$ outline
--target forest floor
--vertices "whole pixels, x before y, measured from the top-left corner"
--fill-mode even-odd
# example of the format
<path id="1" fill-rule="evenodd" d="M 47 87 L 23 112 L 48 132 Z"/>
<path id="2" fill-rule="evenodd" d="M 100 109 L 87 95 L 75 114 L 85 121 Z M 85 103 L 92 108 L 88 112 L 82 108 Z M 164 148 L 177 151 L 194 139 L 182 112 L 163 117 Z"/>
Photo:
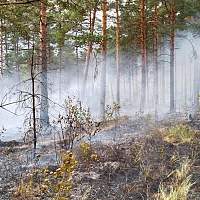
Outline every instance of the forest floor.
<path id="1" fill-rule="evenodd" d="M 135 120 L 124 117 L 117 121 L 116 120 L 105 123 L 100 132 L 93 136 L 90 142 L 85 140 L 75 147 L 73 152 L 77 161 L 76 167 L 73 170 L 68 193 L 70 194 L 69 199 L 76 200 L 93 200 L 97 199 L 102 200 L 127 200 L 131 199 L 135 200 L 152 199 L 163 200 L 177 192 L 181 193 L 182 196 L 175 198 L 178 200 L 184 200 L 184 195 L 189 199 L 195 200 L 200 199 L 200 137 L 199 126 L 200 122 L 198 119 L 191 122 L 176 119 L 170 120 L 165 120 L 155 124 L 150 118 L 146 117 Z M 41 190 L 40 187 L 43 183 L 41 177 L 36 180 L 27 181 L 28 174 L 32 174 L 39 169 L 47 169 L 54 172 L 60 167 L 55 152 L 55 146 L 52 142 L 47 145 L 40 145 L 39 155 L 33 164 L 29 145 L 14 141 L 10 142 L 0 142 L 0 200 L 23 199 L 68 199 L 66 198 L 52 198 L 47 191 Z M 182 188 L 186 194 L 183 195 Z"/>

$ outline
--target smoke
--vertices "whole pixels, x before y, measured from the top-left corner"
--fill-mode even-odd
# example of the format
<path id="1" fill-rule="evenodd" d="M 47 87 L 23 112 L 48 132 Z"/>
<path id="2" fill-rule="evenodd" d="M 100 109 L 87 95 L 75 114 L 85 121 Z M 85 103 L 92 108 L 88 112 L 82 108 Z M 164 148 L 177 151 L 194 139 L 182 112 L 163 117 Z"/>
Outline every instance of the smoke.
<path id="1" fill-rule="evenodd" d="M 90 64 L 85 93 L 82 94 L 85 63 L 80 61 L 78 65 L 74 64 L 66 64 L 60 71 L 58 66 L 50 66 L 51 70 L 48 73 L 50 106 L 50 118 L 51 120 L 57 117 L 59 113 L 66 112 L 63 108 L 64 100 L 70 97 L 81 101 L 83 105 L 89 108 L 94 118 L 98 120 L 100 105 L 99 99 L 100 92 L 101 60 L 99 57 L 97 60 L 93 57 Z M 200 66 L 199 57 L 200 48 L 198 44 L 200 44 L 200 38 L 194 38 L 191 33 L 180 32 L 179 35 L 184 35 L 184 38 L 176 37 L 176 48 L 175 52 L 176 56 L 175 65 L 175 97 L 176 111 L 182 113 L 191 112 L 195 112 L 195 104 L 197 104 L 200 87 Z M 120 96 L 121 115 L 133 116 L 140 110 L 141 84 L 141 62 L 139 57 L 137 58 L 135 63 L 132 63 L 130 56 L 124 55 L 121 58 Z M 169 48 L 166 46 L 164 54 L 160 50 L 159 55 L 158 88 L 159 93 L 158 114 L 160 118 L 169 112 L 169 100 L 170 94 L 169 85 Z M 116 73 L 115 56 L 108 56 L 107 61 L 106 104 L 110 105 L 116 101 Z M 147 98 L 144 113 L 154 115 L 155 110 L 154 85 L 154 67 L 150 58 L 149 60 L 147 80 Z M 5 110 L 0 109 L 0 127 L 4 127 L 9 130 L 14 130 L 18 127 L 22 127 L 26 111 L 19 110 L 21 115 L 17 116 Z M 0 87 L 1 91 L 0 95 L 1 100 L 14 84 L 16 84 L 17 80 L 17 74 L 2 77 Z M 16 105 L 12 105 L 5 108 L 15 113 Z M 13 101 L 16 97 L 12 96 L 8 101 Z"/>

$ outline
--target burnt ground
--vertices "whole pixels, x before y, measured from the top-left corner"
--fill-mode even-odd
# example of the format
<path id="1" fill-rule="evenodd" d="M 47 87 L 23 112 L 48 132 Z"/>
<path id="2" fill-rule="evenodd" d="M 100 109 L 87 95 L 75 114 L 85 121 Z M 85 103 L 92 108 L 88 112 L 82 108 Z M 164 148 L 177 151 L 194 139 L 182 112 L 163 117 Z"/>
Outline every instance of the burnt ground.
<path id="1" fill-rule="evenodd" d="M 188 144 L 172 144 L 168 143 L 162 139 L 162 133 L 165 128 L 173 125 L 174 122 L 164 121 L 156 125 L 149 119 L 135 120 L 125 119 L 119 122 L 112 122 L 107 124 L 103 127 L 101 132 L 97 134 L 92 138 L 91 149 L 91 154 L 97 154 L 98 158 L 97 161 L 89 158 L 84 159 L 78 146 L 75 148 L 74 152 L 78 161 L 78 165 L 73 176 L 73 187 L 70 199 L 75 200 L 82 199 L 121 200 L 135 199 L 133 200 L 154 199 L 159 189 L 160 183 L 168 185 L 172 182 L 174 177 L 168 175 L 179 166 L 181 160 L 187 157 L 193 160 L 195 154 L 195 160 L 191 169 L 192 179 L 195 183 L 191 191 L 189 199 L 200 199 L 200 146 L 200 136 L 198 133 L 192 142 Z M 30 146 L 13 141 L 8 143 L 0 142 L 0 200 L 14 199 L 13 195 L 15 192 L 23 176 L 35 167 L 38 168 L 57 165 L 54 145 L 42 146 L 40 150 L 40 155 L 33 164 L 30 151 Z M 198 120 L 189 122 L 190 126 L 197 130 L 198 128 Z M 36 199 L 45 199 L 37 197 Z"/>

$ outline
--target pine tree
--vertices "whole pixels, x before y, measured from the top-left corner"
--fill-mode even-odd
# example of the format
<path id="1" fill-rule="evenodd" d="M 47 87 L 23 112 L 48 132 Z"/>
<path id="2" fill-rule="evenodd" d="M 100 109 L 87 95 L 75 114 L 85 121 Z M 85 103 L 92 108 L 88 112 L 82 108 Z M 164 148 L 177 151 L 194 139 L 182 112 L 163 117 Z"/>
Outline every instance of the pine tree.
<path id="1" fill-rule="evenodd" d="M 48 101 L 48 89 L 47 70 L 47 0 L 41 0 L 40 3 L 40 50 L 41 68 L 41 78 L 40 82 L 41 94 L 41 98 L 40 103 L 41 101 L 40 116 L 40 120 L 42 125 L 48 125 L 49 123 L 48 106 L 49 108 Z"/>
<path id="2" fill-rule="evenodd" d="M 108 4 L 107 0 L 103 0 L 102 3 L 102 14 L 103 12 L 102 19 L 102 54 L 101 76 L 100 89 L 100 115 L 101 119 L 105 119 L 105 112 L 106 94 L 106 77 L 107 53 L 107 14 Z"/>

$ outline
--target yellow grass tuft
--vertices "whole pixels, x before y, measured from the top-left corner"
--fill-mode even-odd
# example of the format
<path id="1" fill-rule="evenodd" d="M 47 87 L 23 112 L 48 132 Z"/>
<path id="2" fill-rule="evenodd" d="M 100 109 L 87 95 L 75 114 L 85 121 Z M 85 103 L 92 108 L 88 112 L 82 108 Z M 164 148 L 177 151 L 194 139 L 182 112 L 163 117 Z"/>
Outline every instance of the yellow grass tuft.
<path id="1" fill-rule="evenodd" d="M 182 125 L 178 125 L 171 128 L 165 133 L 164 132 L 164 136 L 163 138 L 165 142 L 166 140 L 166 142 L 175 144 L 188 143 L 192 142 L 192 141 L 195 137 L 196 136 L 196 132 L 189 127 L 189 126 L 181 124 Z"/>
<path id="2" fill-rule="evenodd" d="M 156 200 L 186 200 L 188 199 L 188 195 L 191 188 L 194 183 L 191 182 L 191 177 L 192 176 L 188 175 L 191 167 L 191 162 L 189 159 L 185 159 L 181 164 L 180 168 L 176 170 L 173 172 L 175 175 L 175 179 L 171 185 L 167 187 L 166 187 L 162 184 L 160 187 L 159 192 L 157 196 Z"/>

